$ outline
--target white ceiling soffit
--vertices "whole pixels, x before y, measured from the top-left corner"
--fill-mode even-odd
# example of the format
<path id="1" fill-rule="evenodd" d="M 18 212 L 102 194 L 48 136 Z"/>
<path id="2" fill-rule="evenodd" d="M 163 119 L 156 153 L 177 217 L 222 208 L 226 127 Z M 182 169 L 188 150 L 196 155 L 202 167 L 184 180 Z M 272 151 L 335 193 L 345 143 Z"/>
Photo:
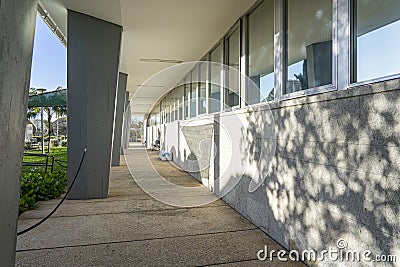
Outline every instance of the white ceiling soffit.
<path id="1" fill-rule="evenodd" d="M 122 26 L 121 9 L 120 0 L 39 0 L 39 1 L 49 13 L 50 15 L 55 21 L 64 34 L 67 35 L 67 9 L 73 10 L 117 24 Z"/>
<path id="2" fill-rule="evenodd" d="M 41 0 L 42 4 L 63 32 L 67 34 L 67 9 L 73 10 L 99 18 L 123 26 L 123 35 L 121 53 L 120 71 L 128 74 L 128 86 L 130 93 L 138 99 L 132 99 L 132 109 L 134 114 L 146 114 L 154 103 L 149 104 L 151 97 L 155 101 L 173 85 L 179 77 L 166 78 L 162 81 L 158 81 L 157 87 L 151 90 L 147 88 L 144 92 L 137 92 L 138 86 L 143 84 L 152 76 L 165 68 L 175 65 L 177 63 L 147 62 L 142 59 L 156 59 L 189 62 L 199 60 L 223 35 L 235 22 L 241 16 L 254 4 L 257 0 Z"/>

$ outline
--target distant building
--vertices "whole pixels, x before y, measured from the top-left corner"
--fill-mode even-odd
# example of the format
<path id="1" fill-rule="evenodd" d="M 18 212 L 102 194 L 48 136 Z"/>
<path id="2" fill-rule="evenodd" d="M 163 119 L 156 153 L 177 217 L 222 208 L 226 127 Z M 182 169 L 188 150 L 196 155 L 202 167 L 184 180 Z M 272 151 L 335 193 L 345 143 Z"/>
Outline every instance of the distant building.
<path id="1" fill-rule="evenodd" d="M 53 130 L 53 134 L 57 136 L 57 130 L 58 132 L 58 136 L 62 136 L 60 135 L 66 136 L 67 134 L 67 117 L 63 117 L 56 120 L 52 123 Z M 58 124 L 58 129 L 57 127 Z"/>

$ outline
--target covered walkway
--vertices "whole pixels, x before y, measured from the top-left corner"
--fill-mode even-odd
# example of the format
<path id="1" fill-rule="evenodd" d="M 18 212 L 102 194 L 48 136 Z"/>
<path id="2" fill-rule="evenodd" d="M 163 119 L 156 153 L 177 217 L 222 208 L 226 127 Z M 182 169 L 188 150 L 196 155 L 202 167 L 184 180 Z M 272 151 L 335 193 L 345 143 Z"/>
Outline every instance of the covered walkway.
<path id="1" fill-rule="evenodd" d="M 16 266 L 201 266 L 225 264 L 229 266 L 302 266 L 297 263 L 267 262 L 257 261 L 257 252 L 266 245 L 270 249 L 281 249 L 281 247 L 250 222 L 220 200 L 204 206 L 195 208 L 178 208 L 161 203 L 149 196 L 136 184 L 123 159 L 122 166 L 112 167 L 111 172 L 109 198 L 96 200 L 67 200 L 52 218 L 32 231 L 18 238 Z M 149 152 L 149 157 L 136 158 L 144 170 L 152 163 L 159 173 L 170 181 L 180 185 L 203 188 L 188 173 L 178 170 L 167 162 L 158 161 L 157 152 Z M 19 230 L 24 229 L 48 214 L 59 200 L 52 200 L 41 204 L 38 209 L 24 213 L 19 219 Z M 137 146 L 127 151 L 133 158 L 145 153 L 143 147 Z M 208 194 L 208 190 L 204 188 L 204 194 Z"/>

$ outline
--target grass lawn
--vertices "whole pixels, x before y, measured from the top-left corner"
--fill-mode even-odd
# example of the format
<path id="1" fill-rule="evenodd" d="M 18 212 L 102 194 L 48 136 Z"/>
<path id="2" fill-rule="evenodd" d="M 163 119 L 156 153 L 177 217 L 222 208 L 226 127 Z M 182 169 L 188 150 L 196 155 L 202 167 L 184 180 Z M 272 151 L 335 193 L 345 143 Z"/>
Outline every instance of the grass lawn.
<path id="1" fill-rule="evenodd" d="M 50 151 L 49 155 L 54 156 L 55 161 L 54 164 L 54 171 L 62 170 L 66 170 L 67 169 L 62 166 L 67 166 L 67 147 L 54 147 L 50 149 Z M 25 162 L 39 162 L 43 163 L 47 160 L 46 159 L 45 157 L 25 156 L 23 158 L 24 163 Z M 46 167 L 41 167 L 23 166 L 23 171 L 32 171 L 36 172 L 39 171 L 44 171 Z M 41 150 L 27 150 L 26 153 L 37 153 L 41 154 Z"/>
<path id="2" fill-rule="evenodd" d="M 47 173 L 44 166 L 23 166 L 23 170 L 21 179 L 20 202 L 20 214 L 28 210 L 37 208 L 38 201 L 43 201 L 59 197 L 63 192 L 64 194 L 67 184 L 67 168 L 66 170 L 67 162 L 67 147 L 57 147 L 55 148 L 51 148 L 49 155 L 54 156 L 54 170 L 52 173 L 49 167 Z M 23 160 L 24 162 L 39 163 L 46 163 L 46 157 L 30 156 L 24 156 Z M 26 153 L 41 154 L 41 151 L 37 150 L 30 150 Z"/>

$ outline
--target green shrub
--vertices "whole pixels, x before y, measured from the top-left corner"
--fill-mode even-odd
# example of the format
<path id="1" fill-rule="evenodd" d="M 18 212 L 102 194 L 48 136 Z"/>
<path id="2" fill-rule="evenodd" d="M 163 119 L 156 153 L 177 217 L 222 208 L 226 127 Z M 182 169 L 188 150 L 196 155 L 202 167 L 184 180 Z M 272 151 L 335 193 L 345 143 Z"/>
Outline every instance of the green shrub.
<path id="1" fill-rule="evenodd" d="M 56 198 L 65 192 L 67 184 L 66 171 L 56 171 L 58 172 L 46 173 L 30 172 L 22 174 L 20 196 L 20 213 L 31 209 L 35 209 L 38 205 L 38 201 L 51 199 Z"/>

